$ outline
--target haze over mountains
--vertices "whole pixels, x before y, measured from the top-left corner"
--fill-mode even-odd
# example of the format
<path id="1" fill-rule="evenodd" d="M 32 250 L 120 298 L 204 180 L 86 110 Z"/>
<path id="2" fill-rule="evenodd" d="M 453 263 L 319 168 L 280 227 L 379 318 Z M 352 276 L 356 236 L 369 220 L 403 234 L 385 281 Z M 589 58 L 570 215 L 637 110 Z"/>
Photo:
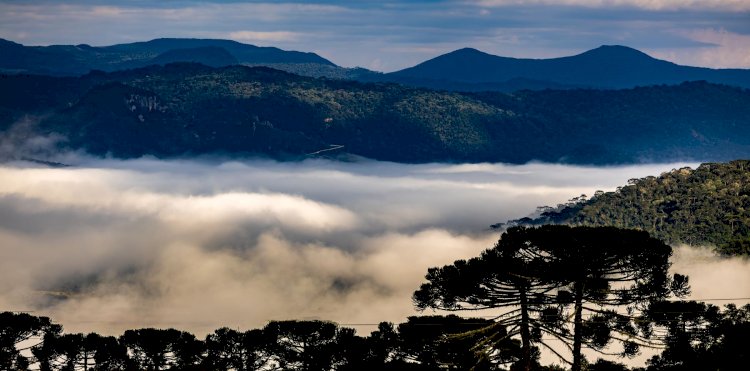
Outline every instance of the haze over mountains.
<path id="1" fill-rule="evenodd" d="M 27 73 L 57 75 L 78 75 L 85 74 L 93 70 L 112 71 L 142 67 L 149 65 L 176 62 L 194 62 L 214 66 L 224 66 L 243 63 L 252 64 L 294 63 L 299 64 L 309 63 L 334 67 L 333 63 L 313 53 L 306 53 L 294 51 L 286 51 L 272 47 L 260 47 L 229 40 L 207 39 L 185 39 L 163 38 L 150 41 L 99 47 L 82 44 L 78 45 L 26 46 L 6 40 L 0 39 L 0 71 L 7 73 Z"/>
<path id="2" fill-rule="evenodd" d="M 194 62 L 216 67 L 240 64 L 253 66 L 262 65 L 306 76 L 357 80 L 368 82 L 394 82 L 406 85 L 458 91 L 504 91 L 585 88 L 615 89 L 703 80 L 710 82 L 750 88 L 750 69 L 717 69 L 683 66 L 653 58 L 635 49 L 623 46 L 602 46 L 577 55 L 548 59 L 525 59 L 496 56 L 469 48 L 460 49 L 437 57 L 403 70 L 385 74 L 360 68 L 343 68 L 314 53 L 287 51 L 271 47 L 260 47 L 229 40 L 164 38 L 150 41 L 99 47 L 84 45 L 27 46 L 0 39 L 0 71 L 7 73 L 27 73 L 57 75 L 82 75 L 92 70 L 113 71 L 174 62 Z"/>

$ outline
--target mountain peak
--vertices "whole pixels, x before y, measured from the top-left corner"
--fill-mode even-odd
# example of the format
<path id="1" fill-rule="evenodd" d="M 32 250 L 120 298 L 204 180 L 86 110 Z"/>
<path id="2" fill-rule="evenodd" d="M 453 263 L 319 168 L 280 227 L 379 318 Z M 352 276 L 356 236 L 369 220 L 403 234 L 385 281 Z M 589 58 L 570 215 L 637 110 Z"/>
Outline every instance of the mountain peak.
<path id="1" fill-rule="evenodd" d="M 468 47 L 464 48 L 458 49 L 438 57 L 436 58 L 445 57 L 463 58 L 482 57 L 497 57 L 474 48 Z"/>
<path id="2" fill-rule="evenodd" d="M 458 49 L 454 51 L 449 53 L 450 54 L 478 54 L 476 53 L 483 54 L 487 54 L 477 49 L 469 47 L 463 47 L 465 48 Z"/>
<path id="3" fill-rule="evenodd" d="M 488 54 L 472 48 L 464 48 L 439 56 L 413 67 L 389 74 L 392 80 L 418 86 L 437 87 L 442 89 L 471 90 L 504 89 L 512 86 L 514 90 L 521 86 L 525 86 L 531 89 L 548 88 L 558 88 L 562 86 L 612 89 L 659 84 L 678 84 L 686 81 L 705 80 L 710 82 L 742 86 L 750 86 L 750 70 L 713 70 L 705 68 L 682 66 L 652 57 L 636 49 L 620 45 L 603 45 L 576 55 L 546 59 L 536 59 L 505 57 Z M 514 82 L 533 82 L 519 85 Z"/>
<path id="4" fill-rule="evenodd" d="M 653 60 L 654 58 L 639 50 L 630 47 L 619 45 L 602 45 L 600 46 L 580 54 L 578 56 L 591 56 L 607 58 L 645 58 Z"/>

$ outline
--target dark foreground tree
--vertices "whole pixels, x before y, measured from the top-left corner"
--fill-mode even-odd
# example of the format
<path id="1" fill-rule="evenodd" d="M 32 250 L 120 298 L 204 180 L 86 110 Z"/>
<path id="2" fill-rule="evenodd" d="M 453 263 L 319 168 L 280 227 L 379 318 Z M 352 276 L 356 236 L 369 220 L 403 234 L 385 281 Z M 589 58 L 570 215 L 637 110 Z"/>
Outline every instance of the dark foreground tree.
<path id="1" fill-rule="evenodd" d="M 272 362 L 275 369 L 284 370 L 321 371 L 330 369 L 337 361 L 337 352 L 336 341 L 339 328 L 335 323 L 326 321 L 272 321 L 263 330 L 270 340 L 269 349 L 273 357 Z"/>
<path id="2" fill-rule="evenodd" d="M 432 308 L 455 311 L 485 309 L 501 309 L 497 322 L 509 327 L 508 335 L 521 337 L 523 353 L 519 361 L 523 370 L 530 370 L 534 361 L 532 343 L 542 345 L 572 365 L 574 371 L 581 370 L 583 364 L 582 347 L 603 351 L 613 339 L 622 342 L 622 355 L 636 354 L 640 346 L 653 346 L 647 326 L 640 326 L 636 315 L 650 302 L 663 299 L 673 292 L 683 294 L 687 292 L 687 279 L 683 275 L 671 280 L 667 273 L 672 248 L 643 232 L 606 227 L 543 226 L 538 228 L 514 227 L 505 232 L 495 247 L 468 261 L 459 260 L 452 265 L 428 269 L 427 281 L 413 296 L 418 309 Z M 573 359 L 569 360 L 542 340 L 542 333 L 563 341 Z M 585 322 L 584 315 L 590 316 Z"/>
<path id="3" fill-rule="evenodd" d="M 174 329 L 164 329 L 144 328 L 146 329 L 126 330 L 118 341 L 128 349 L 132 359 L 141 370 L 160 370 L 168 367 L 174 369 L 186 370 L 195 369 L 202 356 L 203 350 L 203 343 L 192 334 Z"/>
<path id="4" fill-rule="evenodd" d="M 206 351 L 206 356 L 202 364 L 203 368 L 214 370 L 228 370 L 247 371 L 260 369 L 268 361 L 267 338 L 261 329 L 257 329 L 249 330 L 245 332 L 238 331 L 224 327 L 216 330 L 211 334 L 208 335 L 205 341 Z"/>
<path id="5" fill-rule="evenodd" d="M 495 348 L 503 350 L 504 354 L 495 354 L 495 359 L 517 359 L 520 352 L 520 344 L 508 337 L 506 332 L 491 320 L 480 318 L 464 318 L 453 315 L 446 316 L 415 316 L 409 317 L 407 322 L 398 325 L 399 345 L 400 358 L 419 363 L 423 369 L 459 370 L 482 369 L 490 365 L 487 353 L 483 352 L 481 341 L 493 341 L 487 335 L 487 328 L 494 329 L 491 334 L 504 339 L 504 344 Z"/>
<path id="6" fill-rule="evenodd" d="M 20 353 L 22 343 L 25 349 L 41 344 L 45 334 L 59 334 L 62 330 L 62 326 L 51 323 L 49 317 L 41 317 L 33 316 L 27 313 L 3 312 L 0 315 L 0 370 L 25 369 L 29 367 L 29 360 Z"/>
<path id="7" fill-rule="evenodd" d="M 124 345 L 117 341 L 119 340 L 112 336 L 104 336 L 94 333 L 89 333 L 86 339 L 90 344 L 91 348 L 94 352 L 95 371 L 100 371 L 109 370 L 113 371 L 134 369 L 133 364 L 128 356 L 127 349 Z"/>
<path id="8" fill-rule="evenodd" d="M 47 371 L 55 370 L 66 371 L 75 371 L 80 370 L 87 371 L 89 366 L 93 366 L 93 357 L 90 357 L 91 351 L 82 334 L 67 334 L 61 335 L 48 333 L 44 335 L 43 343 L 31 349 L 35 358 L 39 363 L 40 371 Z"/>
<path id="9" fill-rule="evenodd" d="M 526 243 L 536 247 L 551 258 L 548 272 L 556 282 L 565 283 L 558 292 L 558 300 L 560 304 L 572 303 L 573 325 L 572 339 L 567 329 L 551 327 L 542 322 L 545 331 L 562 340 L 572 340 L 572 371 L 581 370 L 583 362 L 582 346 L 602 353 L 615 339 L 622 345 L 621 356 L 632 356 L 638 353 L 641 346 L 656 347 L 662 345 L 656 340 L 650 340 L 651 334 L 646 322 L 639 315 L 652 302 L 660 301 L 674 293 L 680 296 L 688 294 L 687 277 L 678 275 L 673 278 L 668 275 L 669 259 L 672 253 L 672 248 L 659 240 L 651 237 L 647 232 L 609 227 L 575 227 L 549 225 L 530 230 Z"/>
<path id="10" fill-rule="evenodd" d="M 488 358 L 495 362 L 505 361 L 494 356 L 498 354 L 505 354 L 506 338 L 518 336 L 521 340 L 521 354 L 516 360 L 524 370 L 530 370 L 535 360 L 536 350 L 533 345 L 541 343 L 540 323 L 554 301 L 553 292 L 560 285 L 544 272 L 548 264 L 548 257 L 541 255 L 536 247 L 524 243 L 525 237 L 529 230 L 522 228 L 514 228 L 506 231 L 494 248 L 484 251 L 479 257 L 468 260 L 458 260 L 452 265 L 429 269 L 426 278 L 429 282 L 424 284 L 413 295 L 414 302 L 418 309 L 432 308 L 451 311 L 479 310 L 484 309 L 499 309 L 503 311 L 496 319 L 497 331 L 485 333 L 486 337 L 481 343 Z M 502 336 L 498 336 L 501 331 L 508 331 Z"/>
<path id="11" fill-rule="evenodd" d="M 750 304 L 739 308 L 733 304 L 727 305 L 723 311 L 717 306 L 695 301 L 665 302 L 653 304 L 648 311 L 648 315 L 653 321 L 654 325 L 667 331 L 665 336 L 666 348 L 661 354 L 650 359 L 648 371 L 690 371 L 695 370 L 712 371 L 740 369 L 750 364 L 750 338 Z"/>

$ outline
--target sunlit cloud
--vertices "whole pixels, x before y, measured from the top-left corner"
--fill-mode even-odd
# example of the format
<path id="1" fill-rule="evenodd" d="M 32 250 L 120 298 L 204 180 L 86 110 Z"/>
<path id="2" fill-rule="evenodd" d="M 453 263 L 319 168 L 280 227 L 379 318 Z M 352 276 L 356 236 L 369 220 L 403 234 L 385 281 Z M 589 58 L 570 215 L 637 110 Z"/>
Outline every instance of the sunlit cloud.
<path id="1" fill-rule="evenodd" d="M 670 50 L 652 50 L 652 54 L 657 57 L 672 60 L 679 60 L 688 65 L 705 66 L 716 68 L 750 68 L 750 35 L 741 34 L 730 32 L 725 29 L 703 28 L 705 29 L 679 30 L 674 32 L 686 38 L 707 44 L 705 47 L 693 48 L 678 48 Z"/>
<path id="2" fill-rule="evenodd" d="M 597 8 L 618 7 L 631 7 L 652 10 L 670 10 L 691 9 L 745 11 L 750 10 L 750 3 L 743 0 L 481 0 L 473 1 L 469 0 L 470 3 L 475 3 L 481 6 L 488 7 L 501 7 L 525 5 L 573 6 Z"/>
<path id="3" fill-rule="evenodd" d="M 301 35 L 299 33 L 286 31 L 269 31 L 265 32 L 261 31 L 250 31 L 244 30 L 242 31 L 233 31 L 228 34 L 228 38 L 237 41 L 249 43 L 261 43 L 285 41 L 294 41 L 299 39 Z"/>
<path id="4" fill-rule="evenodd" d="M 555 205 L 579 194 L 612 189 L 631 178 L 657 174 L 686 164 L 666 164 L 605 168 L 536 164 L 517 166 L 497 164 L 437 164 L 407 165 L 370 161 L 347 163 L 312 160 L 293 164 L 268 161 L 165 161 L 146 159 L 125 161 L 96 159 L 69 154 L 62 157 L 74 167 L 55 169 L 22 164 L 0 166 L 0 308 L 7 310 L 30 310 L 53 317 L 71 331 L 97 331 L 115 335 L 128 328 L 144 326 L 175 327 L 203 334 L 221 326 L 248 328 L 261 326 L 270 320 L 322 318 L 346 324 L 400 321 L 415 313 L 410 298 L 428 268 L 471 257 L 492 246 L 499 236 L 488 225 L 531 214 L 539 205 Z M 365 332 L 375 328 L 368 325 L 357 328 Z"/>

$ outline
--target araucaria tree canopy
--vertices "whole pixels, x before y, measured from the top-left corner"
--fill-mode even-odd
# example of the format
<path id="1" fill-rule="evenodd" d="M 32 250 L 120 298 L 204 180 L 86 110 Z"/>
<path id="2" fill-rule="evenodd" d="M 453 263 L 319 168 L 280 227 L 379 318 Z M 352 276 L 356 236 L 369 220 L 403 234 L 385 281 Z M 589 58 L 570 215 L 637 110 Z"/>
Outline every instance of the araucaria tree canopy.
<path id="1" fill-rule="evenodd" d="M 580 350 L 584 347 L 601 352 L 613 350 L 612 342 L 619 342 L 618 355 L 635 355 L 641 346 L 661 346 L 651 338 L 652 332 L 649 321 L 641 321 L 639 317 L 649 304 L 663 300 L 671 295 L 681 296 L 688 293 L 687 276 L 668 276 L 671 247 L 641 231 L 604 227 L 573 227 L 556 225 L 536 228 L 514 227 L 503 234 L 496 246 L 469 260 L 457 260 L 454 264 L 428 270 L 425 283 L 414 294 L 413 299 L 418 309 L 432 308 L 451 311 L 497 309 L 502 311 L 493 325 L 507 328 L 507 337 L 521 337 L 522 349 L 520 359 L 495 361 L 516 361 L 526 370 L 531 370 L 538 354 L 537 346 L 543 346 L 570 364 L 574 371 L 580 370 L 584 361 Z M 479 341 L 476 350 L 492 355 L 505 353 L 498 347 L 503 339 Z M 568 352 L 561 352 L 559 347 L 553 347 L 543 339 L 562 340 Z"/>

